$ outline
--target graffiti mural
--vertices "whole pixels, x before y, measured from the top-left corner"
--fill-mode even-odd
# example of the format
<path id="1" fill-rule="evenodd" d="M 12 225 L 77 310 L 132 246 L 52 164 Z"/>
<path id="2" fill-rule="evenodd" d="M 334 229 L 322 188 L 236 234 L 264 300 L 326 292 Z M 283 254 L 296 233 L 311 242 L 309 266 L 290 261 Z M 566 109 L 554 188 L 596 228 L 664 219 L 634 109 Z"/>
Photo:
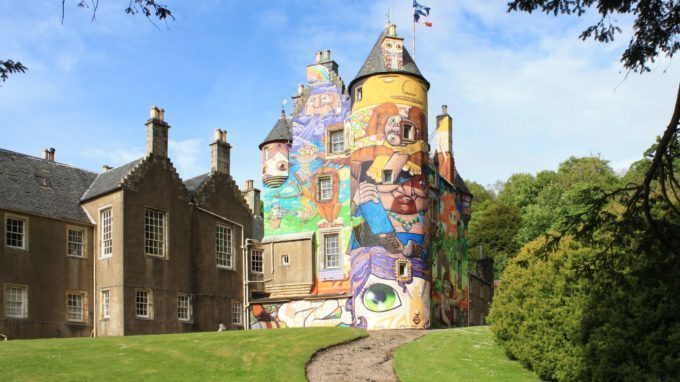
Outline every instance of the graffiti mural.
<path id="1" fill-rule="evenodd" d="M 426 240 L 429 222 L 428 208 L 429 204 L 428 181 L 422 170 L 427 166 L 427 151 L 425 142 L 427 134 L 425 113 L 416 106 L 390 102 L 384 102 L 375 106 L 357 110 L 352 115 L 350 121 L 354 142 L 351 159 L 352 179 L 353 232 L 351 246 L 351 284 L 353 296 L 347 306 L 352 312 L 354 326 L 371 329 L 390 328 L 425 328 L 430 326 L 429 292 L 430 288 L 430 266 Z"/>
<path id="2" fill-rule="evenodd" d="M 350 326 L 351 322 L 351 316 L 345 308 L 347 299 L 329 299 L 327 300 L 300 300 L 282 303 L 252 304 L 250 312 L 250 325 L 251 329 L 264 329 L 289 327 Z"/>

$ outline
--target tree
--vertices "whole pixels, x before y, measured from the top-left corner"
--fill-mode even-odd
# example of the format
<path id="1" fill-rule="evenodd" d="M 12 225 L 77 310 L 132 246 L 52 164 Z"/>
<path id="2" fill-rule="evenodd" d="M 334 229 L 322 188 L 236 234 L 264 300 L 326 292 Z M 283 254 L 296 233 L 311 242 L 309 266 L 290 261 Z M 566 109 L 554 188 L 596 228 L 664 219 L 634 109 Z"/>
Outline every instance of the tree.
<path id="1" fill-rule="evenodd" d="M 129 0 L 127 7 L 123 10 L 128 14 L 133 15 L 139 13 L 143 14 L 154 26 L 154 18 L 163 21 L 174 18 L 171 11 L 167 6 L 160 4 L 155 0 Z M 20 62 L 10 59 L 6 60 L 0 60 L 0 79 L 3 83 L 9 78 L 9 74 L 20 73 L 24 73 L 29 69 Z M 92 8 L 92 22 L 96 21 L 96 16 L 99 4 L 99 0 L 80 0 L 76 5 L 81 8 Z M 62 12 L 61 19 L 62 25 L 64 20 L 66 4 L 67 0 L 62 0 Z"/>
<path id="2" fill-rule="evenodd" d="M 485 254 L 490 254 L 494 259 L 494 273 L 497 278 L 504 268 L 509 258 L 513 258 L 519 249 L 516 244 L 515 237 L 521 225 L 520 209 L 516 206 L 500 202 L 491 202 L 485 210 L 471 220 L 468 230 L 468 238 L 471 248 L 475 249 L 480 245 L 482 246 Z M 472 254 L 477 254 L 474 250 Z"/>
<path id="3" fill-rule="evenodd" d="M 605 43 L 613 41 L 615 34 L 623 32 L 618 25 L 616 15 L 632 14 L 635 18 L 632 35 L 627 49 L 623 53 L 621 59 L 624 67 L 630 71 L 642 73 L 650 71 L 648 64 L 653 62 L 661 53 L 670 58 L 680 49 L 680 3 L 676 0 L 516 0 L 508 3 L 508 12 L 521 11 L 532 13 L 537 10 L 554 15 L 563 14 L 580 16 L 590 9 L 595 7 L 600 16 L 600 20 L 583 31 L 579 37 L 584 40 L 590 38 Z M 627 211 L 622 221 L 634 218 L 640 208 L 662 244 L 674 253 L 679 250 L 670 246 L 672 239 L 663 235 L 663 226 L 666 222 L 666 216 L 657 221 L 652 211 L 653 183 L 657 182 L 661 191 L 658 196 L 669 209 L 669 213 L 680 219 L 680 209 L 677 205 L 680 193 L 680 183 L 677 170 L 676 160 L 680 151 L 679 129 L 680 125 L 680 87 L 679 87 L 674 110 L 669 124 L 659 139 L 644 177 L 637 183 L 633 183 L 616 191 L 605 195 L 604 199 L 629 194 Z M 608 201 L 604 200 L 593 205 L 606 206 Z"/>

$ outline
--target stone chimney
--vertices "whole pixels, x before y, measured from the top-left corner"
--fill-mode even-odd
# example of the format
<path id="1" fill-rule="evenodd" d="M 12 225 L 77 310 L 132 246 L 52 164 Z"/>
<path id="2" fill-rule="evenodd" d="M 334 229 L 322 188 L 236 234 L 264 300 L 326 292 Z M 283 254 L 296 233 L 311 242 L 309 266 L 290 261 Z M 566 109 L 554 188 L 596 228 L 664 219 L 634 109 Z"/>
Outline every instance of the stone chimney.
<path id="1" fill-rule="evenodd" d="M 454 184 L 455 176 L 455 164 L 452 147 L 452 118 L 448 113 L 447 105 L 442 105 L 442 113 L 436 117 L 436 152 L 438 164 L 438 170 L 439 174 L 446 178 L 451 184 Z"/>
<path id="2" fill-rule="evenodd" d="M 50 152 L 49 149 L 45 148 L 44 147 L 42 154 L 43 152 L 42 159 L 47 160 L 49 160 L 50 156 Z"/>
<path id="3" fill-rule="evenodd" d="M 322 60 L 322 53 L 321 51 L 317 51 L 316 54 L 316 58 L 315 62 L 318 63 L 320 63 Z"/>
<path id="4" fill-rule="evenodd" d="M 397 36 L 396 29 L 396 24 L 390 23 L 389 23 L 387 27 L 387 35 L 390 36 Z"/>
<path id="5" fill-rule="evenodd" d="M 227 134 L 226 130 L 215 129 L 214 140 L 210 145 L 211 149 L 211 170 L 213 173 L 226 174 L 230 174 L 230 152 L 231 146 L 227 141 Z"/>
<path id="6" fill-rule="evenodd" d="M 242 193 L 250 208 L 254 216 L 260 216 L 260 190 L 255 188 L 254 187 L 254 180 L 246 180 L 243 193 Z"/>
<path id="7" fill-rule="evenodd" d="M 147 130 L 147 155 L 152 154 L 157 157 L 162 158 L 168 158 L 168 130 L 170 127 L 164 120 L 164 110 L 154 106 L 150 110 L 150 119 L 146 122 Z"/>
<path id="8" fill-rule="evenodd" d="M 326 61 L 330 61 L 331 59 L 330 57 L 331 51 L 327 49 L 325 50 L 324 51 L 323 60 Z"/>

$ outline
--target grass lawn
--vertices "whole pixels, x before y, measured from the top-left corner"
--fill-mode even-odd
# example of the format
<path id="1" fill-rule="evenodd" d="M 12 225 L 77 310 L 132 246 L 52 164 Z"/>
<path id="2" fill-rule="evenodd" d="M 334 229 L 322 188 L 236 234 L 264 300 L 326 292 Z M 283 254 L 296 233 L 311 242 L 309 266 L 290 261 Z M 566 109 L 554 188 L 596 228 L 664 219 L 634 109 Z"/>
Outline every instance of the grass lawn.
<path id="1" fill-rule="evenodd" d="M 305 365 L 316 350 L 334 344 L 365 336 L 365 331 L 346 328 L 303 328 L 296 329 L 260 330 L 141 336 L 26 340 L 0 342 L 0 381 L 10 381 L 125 380 L 162 380 L 167 381 L 190 380 L 253 381 L 305 381 Z"/>
<path id="2" fill-rule="evenodd" d="M 536 381 L 540 380 L 535 374 L 524 368 L 518 362 L 510 360 L 506 357 L 502 348 L 493 341 L 493 335 L 488 327 L 470 327 L 453 329 L 437 330 L 417 340 L 398 349 L 395 355 L 394 366 L 398 376 L 402 382 L 421 381 Z"/>

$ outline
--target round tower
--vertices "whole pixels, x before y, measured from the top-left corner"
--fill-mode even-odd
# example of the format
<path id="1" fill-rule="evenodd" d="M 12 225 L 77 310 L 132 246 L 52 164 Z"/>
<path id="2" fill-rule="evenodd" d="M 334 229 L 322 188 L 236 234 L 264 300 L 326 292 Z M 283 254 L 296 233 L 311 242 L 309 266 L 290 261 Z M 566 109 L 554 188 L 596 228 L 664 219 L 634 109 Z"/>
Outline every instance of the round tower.
<path id="1" fill-rule="evenodd" d="M 351 284 L 352 296 L 347 305 L 352 314 L 354 326 L 372 329 L 429 328 L 430 324 L 430 261 L 427 242 L 429 221 L 429 191 L 427 179 L 428 167 L 427 96 L 429 85 L 404 47 L 403 38 L 396 35 L 396 25 L 389 23 L 381 34 L 355 79 L 349 85 L 352 104 L 349 126 L 352 143 L 351 160 L 351 191 L 353 236 L 351 244 Z"/>
<path id="2" fill-rule="evenodd" d="M 279 187 L 289 177 L 289 146 L 292 139 L 290 125 L 283 109 L 278 120 L 266 138 L 259 146 L 262 156 L 262 175 L 263 183 L 268 187 Z"/>

